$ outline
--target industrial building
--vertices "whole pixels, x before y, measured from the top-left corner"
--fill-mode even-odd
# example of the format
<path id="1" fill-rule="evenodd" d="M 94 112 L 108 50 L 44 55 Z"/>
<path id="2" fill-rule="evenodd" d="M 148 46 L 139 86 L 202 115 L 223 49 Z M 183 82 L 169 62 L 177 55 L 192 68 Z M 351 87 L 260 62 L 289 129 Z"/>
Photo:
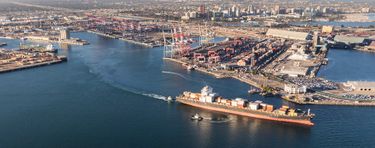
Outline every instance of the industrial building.
<path id="1" fill-rule="evenodd" d="M 346 87 L 346 91 L 349 91 L 360 94 L 368 94 L 375 95 L 375 82 L 359 81 L 349 81 L 345 83 L 342 84 Z"/>
<path id="2" fill-rule="evenodd" d="M 365 42 L 365 38 L 361 37 L 354 37 L 341 35 L 337 35 L 334 37 L 334 41 L 336 42 L 343 43 L 347 45 L 358 44 L 363 44 Z"/>
<path id="3" fill-rule="evenodd" d="M 271 36 L 276 37 L 289 39 L 298 40 L 303 40 L 301 41 L 309 40 L 311 39 L 311 35 L 309 33 L 301 32 L 292 31 L 276 29 L 268 29 L 267 33 L 266 34 L 267 36 Z"/>
<path id="4" fill-rule="evenodd" d="M 61 29 L 63 30 L 60 30 L 60 40 L 63 40 L 70 39 L 70 34 L 69 30 L 65 29 Z"/>
<path id="5" fill-rule="evenodd" d="M 309 68 L 305 67 L 296 66 L 292 65 L 286 65 L 288 66 L 283 66 L 281 71 L 280 72 L 281 74 L 285 74 L 292 77 L 305 76 L 308 74 Z"/>
<path id="6" fill-rule="evenodd" d="M 322 29 L 322 33 L 328 33 L 328 34 L 333 32 L 334 29 L 333 26 L 323 26 Z"/>
<path id="7" fill-rule="evenodd" d="M 307 89 L 307 87 L 305 86 L 301 86 L 293 84 L 285 84 L 284 87 L 284 91 L 290 94 L 299 94 L 306 93 Z"/>

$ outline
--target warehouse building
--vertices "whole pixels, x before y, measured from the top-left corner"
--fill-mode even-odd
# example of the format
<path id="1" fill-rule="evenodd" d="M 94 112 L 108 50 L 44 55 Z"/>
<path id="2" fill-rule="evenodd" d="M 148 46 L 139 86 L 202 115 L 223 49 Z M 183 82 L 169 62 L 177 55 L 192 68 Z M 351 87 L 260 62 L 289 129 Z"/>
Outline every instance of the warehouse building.
<path id="1" fill-rule="evenodd" d="M 301 86 L 293 84 L 285 84 L 284 89 L 284 91 L 290 94 L 302 94 L 307 92 L 307 87 L 305 86 Z"/>
<path id="2" fill-rule="evenodd" d="M 301 32 L 292 31 L 276 29 L 268 29 L 267 33 L 266 34 L 267 36 L 271 36 L 276 37 L 289 39 L 296 40 L 303 40 L 303 41 L 307 40 L 311 40 L 312 38 L 312 37 L 309 33 Z"/>
<path id="3" fill-rule="evenodd" d="M 346 87 L 347 92 L 348 91 L 349 91 L 361 94 L 370 94 L 375 95 L 375 82 L 359 81 L 349 81 L 347 82 L 342 84 Z"/>
<path id="4" fill-rule="evenodd" d="M 282 74 L 287 75 L 292 77 L 305 76 L 308 74 L 309 68 L 305 67 L 293 66 L 283 66 L 282 71 L 281 69 L 280 74 Z"/>
<path id="5" fill-rule="evenodd" d="M 363 44 L 365 42 L 365 38 L 361 37 L 354 37 L 341 35 L 337 35 L 334 37 L 334 41 L 336 42 L 343 43 L 347 45 L 359 44 Z"/>

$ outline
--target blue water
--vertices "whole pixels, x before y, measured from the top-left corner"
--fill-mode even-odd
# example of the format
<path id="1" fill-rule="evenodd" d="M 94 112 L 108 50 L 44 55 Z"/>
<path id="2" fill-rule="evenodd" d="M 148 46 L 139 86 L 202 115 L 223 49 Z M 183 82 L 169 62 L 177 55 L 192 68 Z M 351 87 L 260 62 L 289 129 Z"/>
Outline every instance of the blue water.
<path id="1" fill-rule="evenodd" d="M 359 51 L 349 50 L 335 49 L 331 49 L 328 54 L 329 64 L 322 67 L 318 74 L 318 76 L 326 78 L 335 81 L 339 82 L 343 82 L 351 80 L 358 81 L 375 81 L 375 69 L 374 65 L 375 61 L 375 53 L 371 53 Z"/>
<path id="2" fill-rule="evenodd" d="M 374 108 L 366 107 L 314 106 L 296 106 L 305 109 L 310 108 L 317 116 L 314 120 L 316 126 L 310 128 L 296 125 L 284 124 L 203 110 L 179 104 L 169 104 L 162 100 L 167 96 L 175 96 L 185 90 L 197 91 L 205 85 L 211 85 L 217 92 L 226 97 L 241 97 L 253 100 L 259 99 L 276 105 L 289 104 L 278 98 L 265 98 L 256 95 L 250 96 L 246 93 L 251 87 L 234 79 L 216 79 L 212 77 L 195 71 L 190 72 L 182 69 L 180 65 L 162 60 L 162 48 L 149 49 L 117 40 L 102 37 L 87 33 L 75 33 L 71 35 L 87 40 L 92 44 L 85 46 L 73 46 L 59 51 L 68 56 L 69 61 L 65 63 L 9 73 L 0 74 L 0 143 L 0 147 L 134 147 L 274 147 L 372 147 L 375 143 L 375 119 Z M 198 123 L 190 120 L 190 115 L 198 113 L 207 118 L 225 117 L 228 119 L 220 122 L 207 120 Z M 346 57 L 340 59 L 332 66 L 321 72 L 328 77 L 335 73 L 330 69 L 335 69 Z M 329 55 L 330 59 L 340 52 L 331 50 Z M 347 75 L 357 75 L 348 71 Z M 18 44 L 14 39 L 11 43 Z"/>

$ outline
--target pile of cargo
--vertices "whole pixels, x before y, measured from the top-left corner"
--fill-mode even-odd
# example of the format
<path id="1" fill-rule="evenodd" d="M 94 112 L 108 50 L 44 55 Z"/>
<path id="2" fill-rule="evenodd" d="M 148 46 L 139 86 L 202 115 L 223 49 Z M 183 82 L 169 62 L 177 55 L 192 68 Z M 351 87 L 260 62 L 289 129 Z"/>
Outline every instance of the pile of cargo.
<path id="1" fill-rule="evenodd" d="M 272 112 L 274 109 L 273 105 L 266 104 L 261 101 L 254 101 L 256 102 L 249 103 L 249 106 L 251 110 L 260 110 L 268 112 Z"/>
<path id="2" fill-rule="evenodd" d="M 280 109 L 276 110 L 276 114 L 277 113 L 281 115 L 297 116 L 298 116 L 298 114 L 296 110 L 291 108 L 288 107 L 290 106 L 287 106 L 283 105 Z"/>

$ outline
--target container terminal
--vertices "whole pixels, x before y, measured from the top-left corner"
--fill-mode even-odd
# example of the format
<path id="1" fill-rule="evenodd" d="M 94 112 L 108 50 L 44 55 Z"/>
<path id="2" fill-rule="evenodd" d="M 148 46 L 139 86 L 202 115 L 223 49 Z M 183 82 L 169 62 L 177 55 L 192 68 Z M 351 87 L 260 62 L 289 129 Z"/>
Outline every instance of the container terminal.
<path id="1" fill-rule="evenodd" d="M 301 25 L 296 24 L 324 19 L 337 20 L 346 19 L 351 20 L 358 17 L 350 17 L 352 12 L 352 5 L 348 9 L 336 12 L 328 8 L 314 8 L 313 12 L 321 12 L 304 16 L 304 10 L 313 10 L 305 8 L 306 4 L 297 4 L 302 6 L 296 13 L 293 9 L 278 5 L 244 5 L 240 4 L 231 6 L 217 7 L 218 2 L 208 2 L 207 5 L 194 4 L 188 7 L 181 7 L 181 5 L 189 5 L 189 3 L 168 3 L 159 2 L 150 4 L 148 9 L 138 9 L 145 5 L 129 5 L 113 4 L 119 8 L 93 9 L 78 11 L 70 9 L 63 9 L 23 3 L 13 3 L 16 5 L 37 8 L 34 12 L 9 12 L 4 9 L 4 15 L 0 19 L 0 37 L 54 43 L 64 43 L 78 45 L 87 45 L 87 41 L 77 38 L 70 38 L 70 32 L 80 31 L 93 32 L 100 35 L 118 39 L 148 47 L 153 47 L 165 45 L 165 59 L 181 63 L 189 69 L 193 69 L 210 74 L 218 78 L 231 77 L 259 88 L 262 95 L 279 95 L 286 100 L 302 104 L 323 104 L 362 105 L 375 104 L 374 94 L 362 94 L 347 88 L 343 83 L 333 82 L 316 76 L 319 71 L 320 67 L 330 62 L 326 56 L 329 50 L 336 47 L 359 50 L 369 52 L 375 51 L 375 31 L 372 26 L 356 27 L 342 26 L 326 24 L 322 25 L 315 25 L 311 24 Z M 199 47 L 192 47 L 190 40 L 193 36 L 199 38 Z M 216 36 L 225 37 L 229 39 L 219 43 L 210 42 Z M 371 10 L 356 3 L 356 10 L 367 13 Z M 334 18 L 326 17 L 337 13 L 343 13 Z M 326 15 L 320 16 L 313 16 L 322 13 Z M 48 12 L 38 9 L 48 9 Z M 362 90 L 369 90 L 368 86 Z"/>
<path id="2" fill-rule="evenodd" d="M 57 56 L 56 54 L 57 50 L 51 45 L 47 45 L 46 47 L 38 46 L 29 46 L 24 45 L 21 49 L 16 50 L 0 49 L 0 73 L 10 72 L 25 69 L 31 68 L 48 65 L 60 63 L 67 61 L 67 57 L 63 56 Z"/>
<path id="3" fill-rule="evenodd" d="M 324 28 L 322 28 L 322 33 L 308 31 L 296 30 L 269 29 L 266 31 L 257 33 L 259 36 L 228 38 L 222 42 L 212 43 L 203 41 L 207 38 L 206 33 L 201 33 L 199 40 L 199 46 L 193 48 L 189 42 L 189 35 L 182 29 L 173 29 L 172 34 L 172 39 L 168 39 L 164 37 L 164 59 L 169 61 L 178 62 L 184 66 L 189 70 L 195 70 L 215 76 L 217 78 L 234 78 L 251 85 L 261 90 L 260 94 L 266 96 L 273 95 L 277 95 L 288 101 L 300 104 L 339 105 L 375 106 L 374 93 L 361 94 L 346 88 L 343 83 L 330 81 L 316 76 L 321 66 L 328 64 L 327 54 L 329 49 L 329 41 L 324 33 Z"/>

